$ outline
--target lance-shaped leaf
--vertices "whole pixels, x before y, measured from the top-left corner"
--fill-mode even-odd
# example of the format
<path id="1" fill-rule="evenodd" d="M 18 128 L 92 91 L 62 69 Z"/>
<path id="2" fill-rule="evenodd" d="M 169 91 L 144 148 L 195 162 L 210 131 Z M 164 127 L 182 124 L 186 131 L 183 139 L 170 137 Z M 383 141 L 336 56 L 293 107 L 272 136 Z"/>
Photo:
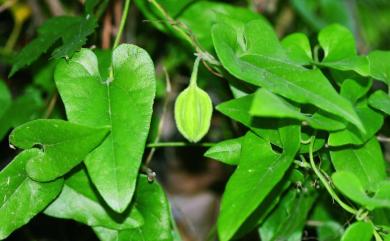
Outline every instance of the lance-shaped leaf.
<path id="1" fill-rule="evenodd" d="M 53 182 L 47 182 L 43 183 L 34 181 L 29 178 L 25 170 L 25 165 L 30 159 L 40 155 L 41 151 L 37 149 L 29 149 L 21 153 L 7 166 L 0 172 L 0 239 L 4 239 L 14 231 L 28 222 L 32 218 L 46 207 L 60 192 L 63 184 L 63 180 L 59 179 Z"/>
<path id="2" fill-rule="evenodd" d="M 119 214 L 111 210 L 101 198 L 90 181 L 84 169 L 79 169 L 66 180 L 62 192 L 54 202 L 45 210 L 45 214 L 58 218 L 71 219 L 92 226 L 102 226 L 108 228 L 122 230 L 122 229 L 135 228 L 141 226 L 143 223 L 143 218 L 137 208 L 129 207 L 124 213 Z"/>
<path id="3" fill-rule="evenodd" d="M 377 90 L 379 91 L 374 92 L 369 98 L 368 102 L 370 106 L 383 112 L 387 114 L 388 115 L 390 115 L 390 96 L 383 91 L 381 90 Z"/>
<path id="4" fill-rule="evenodd" d="M 153 63 L 148 54 L 142 49 L 134 45 L 122 44 L 113 51 L 112 58 L 112 78 L 102 79 L 101 75 L 98 70 L 98 61 L 95 55 L 91 50 L 83 49 L 68 61 L 63 60 L 57 67 L 55 73 L 55 80 L 61 96 L 64 102 L 67 116 L 70 121 L 88 126 L 111 126 L 111 132 L 104 142 L 87 157 L 85 162 L 91 179 L 104 199 L 114 210 L 121 212 L 125 210 L 130 202 L 134 192 L 138 173 L 150 124 L 156 85 Z"/>
<path id="5" fill-rule="evenodd" d="M 260 228 L 261 239 L 264 241 L 285 240 L 302 240 L 302 232 L 308 215 L 317 196 L 313 189 L 305 185 L 305 191 L 298 192 L 298 190 L 294 187 L 285 194 L 273 212 L 267 218 Z"/>
<path id="6" fill-rule="evenodd" d="M 305 121 L 312 127 L 316 129 L 327 130 L 338 130 L 341 128 L 345 127 L 344 123 L 338 118 L 324 112 L 319 111 L 312 115 L 301 113 L 299 109 L 294 105 L 281 97 L 272 93 L 263 88 L 256 91 L 253 100 L 249 113 L 253 116 L 266 117 L 283 118 L 287 118 L 296 119 L 301 121 Z"/>
<path id="7" fill-rule="evenodd" d="M 208 149 L 204 156 L 220 161 L 226 164 L 233 165 L 237 165 L 239 162 L 241 152 L 242 144 L 243 140 L 244 142 L 244 137 L 238 137 L 240 138 L 236 138 L 227 140 L 220 142 Z"/>
<path id="8" fill-rule="evenodd" d="M 108 134 L 109 128 L 105 127 L 99 128 L 88 127 L 68 122 L 63 120 L 45 119 L 31 121 L 14 129 L 10 135 L 10 142 L 15 146 L 25 149 L 38 145 L 42 146 L 43 152 L 35 157 L 30 159 L 26 165 L 26 171 L 31 178 L 38 181 L 50 181 L 64 175 L 83 160 L 87 155 L 90 152 L 103 141 L 104 137 Z"/>
<path id="9" fill-rule="evenodd" d="M 353 34 L 345 27 L 341 25 L 337 24 L 333 24 L 328 26 L 321 30 L 318 36 L 318 40 L 320 45 L 324 51 L 324 58 L 321 63 L 321 65 L 341 70 L 353 70 L 361 75 L 365 76 L 369 75 L 369 62 L 366 56 L 357 56 L 355 42 Z"/>
<path id="10" fill-rule="evenodd" d="M 98 237 L 103 241 L 147 241 L 151 240 L 156 241 L 173 241 L 170 217 L 170 211 L 169 204 L 161 187 L 157 182 L 150 183 L 145 175 L 141 175 L 137 183 L 137 187 L 134 198 L 134 208 L 137 208 L 141 213 L 144 219 L 144 224 L 141 226 L 136 228 L 123 230 L 114 230 L 101 227 L 95 227 L 93 228 Z"/>
<path id="11" fill-rule="evenodd" d="M 222 201 L 220 213 L 218 220 L 218 233 L 221 241 L 230 240 L 245 221 L 256 209 L 260 205 L 275 186 L 282 178 L 293 160 L 300 146 L 300 126 L 288 125 L 279 129 L 284 150 L 282 154 L 275 153 L 271 148 L 270 143 L 250 132 L 246 134 L 243 144 L 240 161 L 238 167 L 230 179 L 225 189 Z"/>
<path id="12" fill-rule="evenodd" d="M 338 116 L 354 124 L 360 131 L 365 132 L 364 128 L 359 118 L 355 112 L 350 102 L 338 94 L 324 75 L 318 69 L 314 70 L 304 68 L 291 62 L 278 41 L 275 34 L 268 24 L 261 20 L 255 20 L 246 24 L 244 30 L 232 27 L 226 24 L 219 23 L 215 25 L 212 30 L 213 41 L 218 56 L 224 68 L 237 78 L 252 84 L 263 87 L 272 92 L 299 103 L 306 103 L 311 104 L 323 110 Z M 268 43 L 266 44 L 257 44 L 259 43 Z"/>
<path id="13" fill-rule="evenodd" d="M 337 171 L 346 171 L 351 172 L 357 175 L 360 181 L 365 189 L 369 189 L 374 186 L 379 182 L 385 179 L 386 175 L 386 171 L 385 162 L 383 158 L 381 148 L 378 142 L 375 137 L 363 145 L 359 147 L 348 147 L 340 148 L 337 150 L 332 150 L 330 153 L 332 160 L 333 165 Z"/>

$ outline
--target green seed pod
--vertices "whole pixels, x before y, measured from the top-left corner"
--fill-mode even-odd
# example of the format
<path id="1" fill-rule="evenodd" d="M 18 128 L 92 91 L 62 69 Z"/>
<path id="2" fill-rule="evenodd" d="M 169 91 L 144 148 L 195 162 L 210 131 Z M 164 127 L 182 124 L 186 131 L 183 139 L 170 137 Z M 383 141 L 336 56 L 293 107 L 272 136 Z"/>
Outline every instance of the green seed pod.
<path id="1" fill-rule="evenodd" d="M 197 75 L 199 63 L 199 56 L 195 61 L 194 65 L 189 86 L 180 93 L 176 100 L 175 105 L 175 117 L 176 125 L 179 131 L 185 138 L 191 142 L 196 142 L 205 136 L 209 129 L 211 120 L 212 113 L 212 109 L 213 109 L 211 100 L 208 94 L 197 86 Z"/>

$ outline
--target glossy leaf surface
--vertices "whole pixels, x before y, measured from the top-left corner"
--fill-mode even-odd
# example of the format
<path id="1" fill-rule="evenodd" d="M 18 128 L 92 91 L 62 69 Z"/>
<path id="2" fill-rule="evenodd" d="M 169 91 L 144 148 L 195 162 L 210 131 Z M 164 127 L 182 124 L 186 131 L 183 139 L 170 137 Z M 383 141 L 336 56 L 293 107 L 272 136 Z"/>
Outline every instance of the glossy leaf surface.
<path id="1" fill-rule="evenodd" d="M 143 217 L 136 208 L 130 208 L 122 214 L 115 213 L 105 204 L 90 181 L 85 170 L 83 169 L 79 169 L 66 180 L 62 191 L 58 198 L 45 210 L 45 214 L 58 218 L 71 219 L 90 226 L 102 226 L 108 228 L 117 229 L 119 230 L 138 227 L 143 224 Z"/>
<path id="2" fill-rule="evenodd" d="M 220 59 L 223 66 L 234 76 L 249 83 L 266 88 L 268 90 L 299 103 L 309 103 L 314 105 L 321 109 L 334 114 L 351 122 L 363 132 L 365 131 L 357 115 L 349 102 L 345 99 L 338 95 L 324 75 L 318 70 L 309 70 L 291 63 L 277 39 L 275 34 L 268 24 L 260 20 L 255 20 L 246 24 L 243 31 L 225 24 L 216 24 L 213 28 L 212 35 L 217 54 Z M 258 32 L 264 33 L 259 36 Z M 255 44 L 260 42 L 264 44 Z"/>
<path id="3" fill-rule="evenodd" d="M 30 159 L 26 165 L 26 171 L 31 178 L 38 181 L 50 181 L 64 175 L 77 165 L 96 147 L 100 144 L 109 132 L 109 128 L 94 128 L 71 123 L 63 120 L 47 120 L 41 119 L 26 123 L 14 129 L 10 135 L 10 141 L 14 146 L 26 149 L 38 145 L 42 147 L 43 152 L 35 157 Z"/>
<path id="4" fill-rule="evenodd" d="M 240 158 L 242 146 L 242 144 L 245 138 L 243 137 L 238 137 L 240 138 L 236 138 L 227 140 L 220 142 L 208 149 L 204 156 L 220 161 L 226 164 L 233 165 L 238 165 Z"/>
<path id="5" fill-rule="evenodd" d="M 4 239 L 14 231 L 27 223 L 32 218 L 46 207 L 60 192 L 63 184 L 63 180 L 59 179 L 53 182 L 41 183 L 32 180 L 28 176 L 25 170 L 25 166 L 27 162 L 41 153 L 38 149 L 30 149 L 21 153 L 7 166 L 0 172 L 0 239 Z"/>
<path id="6" fill-rule="evenodd" d="M 390 115 L 390 96 L 383 91 L 379 90 L 375 92 L 369 97 L 369 98 L 368 102 L 370 106 L 385 113 L 385 114 Z"/>
<path id="7" fill-rule="evenodd" d="M 299 131 L 299 126 L 284 126 L 281 131 L 281 135 L 284 151 L 282 154 L 278 154 L 273 151 L 269 143 L 250 132 L 247 133 L 243 143 L 240 161 L 237 169 L 230 179 L 226 187 L 222 201 L 220 215 L 218 221 L 218 230 L 219 236 L 222 241 L 229 240 L 250 215 L 262 202 L 272 189 L 281 179 L 292 162 L 294 157 L 300 146 Z"/>
<path id="8" fill-rule="evenodd" d="M 83 49 L 68 61 L 62 61 L 57 67 L 55 73 L 55 80 L 61 96 L 64 102 L 67 116 L 70 121 L 80 124 L 99 127 L 100 126 L 111 126 L 111 133 L 100 146 L 90 153 L 85 162 L 88 170 L 89 175 L 106 202 L 116 211 L 121 212 L 126 209 L 133 195 L 139 168 L 150 124 L 156 85 L 153 64 L 148 54 L 142 49 L 133 45 L 122 44 L 113 51 L 112 58 L 112 66 L 113 74 L 112 78 L 104 79 L 98 69 L 99 61 L 91 50 Z"/>
<path id="9" fill-rule="evenodd" d="M 331 151 L 330 153 L 334 167 L 335 167 L 336 171 L 346 171 L 354 173 L 359 179 L 365 189 L 369 189 L 374 186 L 380 181 L 384 180 L 386 176 L 385 167 L 385 163 L 382 154 L 380 146 L 378 142 L 375 138 L 373 138 L 364 145 L 360 147 L 347 147 L 336 150 Z"/>
<path id="10" fill-rule="evenodd" d="M 157 183 L 149 183 L 146 176 L 141 175 L 138 180 L 134 203 L 134 208 L 137 208 L 143 216 L 144 222 L 142 226 L 136 228 L 123 230 L 116 230 L 99 227 L 94 227 L 94 231 L 101 240 L 108 241 L 114 240 L 117 241 L 147 241 L 151 240 L 156 241 L 169 241 L 173 240 L 170 218 L 170 211 L 167 200 L 161 186 Z"/>
<path id="11" fill-rule="evenodd" d="M 373 235 L 373 229 L 372 225 L 366 222 L 360 221 L 354 223 L 348 227 L 341 239 L 341 241 L 353 241 L 357 240 L 362 241 L 370 241 Z"/>

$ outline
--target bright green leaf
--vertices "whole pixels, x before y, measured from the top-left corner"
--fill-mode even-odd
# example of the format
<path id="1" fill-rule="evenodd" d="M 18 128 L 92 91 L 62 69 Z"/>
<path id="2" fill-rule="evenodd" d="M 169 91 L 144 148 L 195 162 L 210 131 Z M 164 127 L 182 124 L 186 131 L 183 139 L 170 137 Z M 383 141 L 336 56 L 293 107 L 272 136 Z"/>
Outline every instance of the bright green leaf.
<path id="1" fill-rule="evenodd" d="M 238 137 L 240 138 L 236 138 L 227 140 L 220 142 L 208 149 L 204 156 L 217 160 L 229 165 L 238 165 L 240 157 L 241 152 L 242 142 L 244 141 L 244 137 Z"/>
<path id="2" fill-rule="evenodd" d="M 373 235 L 373 231 L 374 231 L 372 224 L 366 222 L 360 221 L 358 221 L 349 226 L 345 232 L 341 239 L 341 241 L 358 241 L 356 240 L 363 241 L 370 241 Z"/>
<path id="3" fill-rule="evenodd" d="M 84 169 L 80 169 L 71 175 L 65 182 L 62 192 L 56 200 L 45 209 L 45 214 L 58 218 L 68 219 L 72 219 L 78 222 L 86 224 L 90 226 L 102 226 L 108 228 L 116 229 L 120 230 L 124 229 L 140 227 L 143 223 L 143 218 L 138 209 L 134 208 L 130 208 L 122 214 L 119 214 L 111 210 L 102 200 L 90 181 Z"/>
<path id="4" fill-rule="evenodd" d="M 388 51 L 372 51 L 368 56 L 368 58 L 370 66 L 370 76 L 371 76 L 376 79 L 384 82 L 390 85 L 390 64 L 389 66 L 390 60 L 390 52 Z"/>
<path id="5" fill-rule="evenodd" d="M 237 99 L 230 100 L 221 104 L 215 107 L 217 110 L 232 119 L 237 121 L 250 128 L 252 131 L 266 140 L 278 146 L 282 146 L 279 134 L 277 129 L 278 127 L 275 121 L 260 120 L 256 119 L 249 115 L 249 110 L 252 104 L 254 96 L 253 94 L 241 97 Z"/>
<path id="6" fill-rule="evenodd" d="M 295 63 L 301 65 L 308 65 L 312 63 L 312 54 L 310 45 L 308 37 L 305 34 L 301 33 L 293 33 L 284 38 L 281 42 L 282 45 L 285 49 L 290 60 Z"/>
<path id="7" fill-rule="evenodd" d="M 273 31 L 264 21 L 256 20 L 246 24 L 243 32 L 228 25 L 219 23 L 214 25 L 212 33 L 214 45 L 219 58 L 223 66 L 232 74 L 239 79 L 255 85 L 263 87 L 268 90 L 299 103 L 307 103 L 315 105 L 319 108 L 345 119 L 352 123 L 364 133 L 364 128 L 361 123 L 351 104 L 345 99 L 338 95 L 324 75 L 318 69 L 312 70 L 293 64 L 288 60 Z"/>
<path id="8" fill-rule="evenodd" d="M 356 111 L 362 122 L 366 130 L 364 134 L 360 132 L 356 127 L 350 124 L 347 125 L 346 129 L 331 133 L 329 134 L 328 144 L 331 146 L 338 146 L 350 144 L 360 145 L 365 143 L 371 138 L 379 131 L 383 124 L 384 118 L 381 113 L 379 113 L 368 106 L 367 103 L 362 103 L 360 106 L 356 107 Z"/>
<path id="9" fill-rule="evenodd" d="M 362 184 L 359 179 L 354 173 L 343 171 L 337 172 L 332 175 L 332 179 L 336 187 L 346 196 L 352 200 L 370 210 L 377 208 L 390 208 L 390 181 L 383 181 L 377 185 L 374 191 L 374 195 L 371 197 L 367 195 L 368 190 L 365 190 Z"/>
<path id="10" fill-rule="evenodd" d="M 31 178 L 38 181 L 50 181 L 64 175 L 81 162 L 87 155 L 90 152 L 102 142 L 104 138 L 109 132 L 109 128 L 98 128 L 88 127 L 60 120 L 56 120 L 52 119 L 48 120 L 41 119 L 32 121 L 24 124 L 14 129 L 10 135 L 10 143 L 20 148 L 26 149 L 38 145 L 42 146 L 43 152 L 27 162 L 26 171 Z"/>
<path id="11" fill-rule="evenodd" d="M 306 191 L 299 191 L 295 188 L 291 189 L 282 199 L 274 210 L 260 227 L 261 240 L 265 241 L 282 240 L 291 241 L 302 240 L 302 232 L 309 212 L 313 204 L 317 197 L 316 193 L 309 186 L 309 189 L 305 188 Z"/>
<path id="12" fill-rule="evenodd" d="M 387 114 L 388 115 L 390 115 L 390 96 L 383 91 L 382 90 L 378 90 L 375 92 L 369 97 L 368 102 L 370 106 L 383 112 Z"/>
<path id="13" fill-rule="evenodd" d="M 72 122 L 90 126 L 111 126 L 111 133 L 100 146 L 87 156 L 85 162 L 91 179 L 104 199 L 114 210 L 121 212 L 126 209 L 132 198 L 150 124 L 156 85 L 153 62 L 144 50 L 134 45 L 122 44 L 113 51 L 112 60 L 113 74 L 112 78 L 102 79 L 98 69 L 99 64 L 95 55 L 91 50 L 83 49 L 70 60 L 60 62 L 55 71 L 55 79 L 59 92 L 64 103 L 68 119 Z"/>
<path id="14" fill-rule="evenodd" d="M 296 120 L 304 121 L 312 127 L 316 129 L 327 130 L 337 130 L 345 128 L 344 123 L 338 117 L 322 111 L 317 111 L 314 115 L 304 114 L 300 112 L 298 108 L 281 97 L 278 96 L 269 91 L 262 88 L 255 93 L 249 113 L 254 116 L 262 117 L 285 118 L 298 119 Z"/>
<path id="15" fill-rule="evenodd" d="M 343 81 L 340 92 L 340 95 L 348 99 L 353 103 L 355 103 L 366 94 L 370 89 L 372 85 L 372 80 L 370 79 L 355 79 L 357 80 L 351 79 L 347 79 Z"/>
<path id="16" fill-rule="evenodd" d="M 365 189 L 369 189 L 374 186 L 379 182 L 385 179 L 386 175 L 385 162 L 383 158 L 381 148 L 376 138 L 372 138 L 372 139 L 362 146 L 358 147 L 346 147 L 340 148 L 336 150 L 332 150 L 330 153 L 334 167 L 335 167 L 336 171 L 347 171 L 356 174 Z"/>
<path id="17" fill-rule="evenodd" d="M 293 160 L 295 155 L 299 148 L 300 144 L 299 126 L 287 126 L 280 129 L 282 143 L 284 148 L 283 155 L 276 154 L 272 149 L 269 143 L 249 131 L 246 135 L 242 147 L 240 162 L 236 170 L 230 179 L 227 185 L 222 199 L 220 215 L 218 221 L 218 228 L 219 238 L 223 241 L 230 240 L 238 229 L 263 201 L 273 188 L 282 178 Z"/>
<path id="18" fill-rule="evenodd" d="M 123 230 L 113 230 L 101 227 L 95 227 L 93 228 L 98 237 L 103 241 L 145 241 L 153 240 L 154 241 L 173 241 L 170 217 L 170 212 L 169 205 L 161 186 L 157 183 L 151 183 L 148 181 L 146 176 L 140 176 L 137 185 L 136 194 L 135 192 L 134 208 L 136 208 L 140 211 L 144 218 L 144 224 L 141 226 L 136 228 Z"/>
<path id="19" fill-rule="evenodd" d="M 14 231 L 27 223 L 32 218 L 46 207 L 60 192 L 63 184 L 63 180 L 59 179 L 53 182 L 42 183 L 31 180 L 27 175 L 25 168 L 26 162 L 40 154 L 39 149 L 30 149 L 21 153 L 7 166 L 0 172 L 0 239 L 4 239 Z"/>
<path id="20" fill-rule="evenodd" d="M 341 25 L 337 24 L 332 24 L 321 30 L 318 36 L 318 40 L 320 45 L 324 51 L 324 59 L 322 60 L 321 65 L 341 70 L 353 70 L 361 75 L 365 76 L 369 75 L 369 63 L 366 57 L 357 56 L 355 42 L 353 34 L 345 27 Z"/>

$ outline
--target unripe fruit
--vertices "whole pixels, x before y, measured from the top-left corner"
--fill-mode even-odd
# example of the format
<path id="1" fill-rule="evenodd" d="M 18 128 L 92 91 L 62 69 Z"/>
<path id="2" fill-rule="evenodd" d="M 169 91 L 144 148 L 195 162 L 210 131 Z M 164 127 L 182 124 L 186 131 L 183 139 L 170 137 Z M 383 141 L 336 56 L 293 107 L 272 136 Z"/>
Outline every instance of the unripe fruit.
<path id="1" fill-rule="evenodd" d="M 212 109 L 213 109 L 211 100 L 208 94 L 197 86 L 197 75 L 199 63 L 199 56 L 195 61 L 194 65 L 189 86 L 180 93 L 176 100 L 175 105 L 175 117 L 176 125 L 179 131 L 188 141 L 193 142 L 197 142 L 206 135 L 209 129 L 211 120 L 212 113 Z"/>

